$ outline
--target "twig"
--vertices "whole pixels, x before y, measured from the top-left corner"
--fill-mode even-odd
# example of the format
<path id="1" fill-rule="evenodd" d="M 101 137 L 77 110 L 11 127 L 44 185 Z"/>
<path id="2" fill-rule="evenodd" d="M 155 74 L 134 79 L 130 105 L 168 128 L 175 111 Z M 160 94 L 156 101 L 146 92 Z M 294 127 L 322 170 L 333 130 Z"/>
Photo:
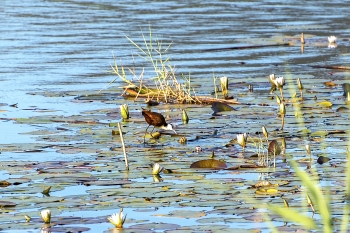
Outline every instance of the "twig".
<path id="1" fill-rule="evenodd" d="M 288 46 L 291 44 L 287 43 L 283 43 L 281 44 L 277 44 L 261 45 L 245 46 L 238 46 L 230 47 L 220 48 L 216 48 L 201 50 L 205 52 L 206 51 L 215 51 L 226 50 L 230 50 L 247 49 L 258 48 L 269 47 L 284 46 Z"/>
<path id="2" fill-rule="evenodd" d="M 317 65 L 315 66 L 310 66 L 313 68 L 318 68 L 333 69 L 339 69 L 346 70 L 350 70 L 350 67 L 340 66 L 321 66 Z"/>
<path id="3" fill-rule="evenodd" d="M 124 155 L 125 161 L 126 170 L 129 170 L 128 160 L 125 147 L 123 136 L 120 124 L 120 122 L 117 123 L 119 131 L 122 144 L 123 151 Z"/>

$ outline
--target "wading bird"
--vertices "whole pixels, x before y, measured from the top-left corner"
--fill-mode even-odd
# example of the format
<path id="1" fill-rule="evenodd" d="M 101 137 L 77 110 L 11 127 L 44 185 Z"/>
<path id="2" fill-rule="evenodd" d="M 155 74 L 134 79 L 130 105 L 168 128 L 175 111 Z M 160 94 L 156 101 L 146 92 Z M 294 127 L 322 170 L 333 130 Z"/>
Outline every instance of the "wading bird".
<path id="1" fill-rule="evenodd" d="M 147 123 L 149 124 L 146 130 L 144 137 L 144 144 L 145 142 L 145 137 L 148 129 L 150 125 L 154 126 L 151 132 L 151 137 L 152 135 L 152 133 L 155 127 L 158 127 L 165 130 L 170 130 L 174 131 L 175 134 L 177 134 L 175 130 L 173 128 L 172 124 L 167 124 L 163 115 L 159 114 L 161 113 L 152 112 L 149 110 L 142 109 L 142 114 L 144 117 Z"/>

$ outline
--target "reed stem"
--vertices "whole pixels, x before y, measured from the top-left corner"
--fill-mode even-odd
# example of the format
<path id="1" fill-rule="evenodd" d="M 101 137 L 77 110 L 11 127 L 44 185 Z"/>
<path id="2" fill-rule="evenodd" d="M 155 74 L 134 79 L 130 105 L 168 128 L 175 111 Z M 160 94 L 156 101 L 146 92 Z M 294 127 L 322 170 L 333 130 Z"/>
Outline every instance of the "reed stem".
<path id="1" fill-rule="evenodd" d="M 120 135 L 122 146 L 124 155 L 125 161 L 126 170 L 129 170 L 128 160 L 127 156 L 124 142 L 123 135 L 120 124 L 120 122 L 117 123 Z"/>

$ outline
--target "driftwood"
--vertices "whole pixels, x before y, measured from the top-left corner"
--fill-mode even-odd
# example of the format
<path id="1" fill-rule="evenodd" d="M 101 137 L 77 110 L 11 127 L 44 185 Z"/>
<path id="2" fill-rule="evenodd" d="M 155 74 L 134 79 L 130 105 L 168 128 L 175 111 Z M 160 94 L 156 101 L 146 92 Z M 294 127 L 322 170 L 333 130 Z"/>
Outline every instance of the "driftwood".
<path id="1" fill-rule="evenodd" d="M 244 46 L 224 47 L 226 48 L 216 48 L 201 50 L 204 51 L 216 51 L 227 50 L 231 50 L 248 49 L 261 48 L 265 47 L 269 47 L 284 46 L 288 46 L 291 44 L 287 43 L 284 43 L 280 44 L 276 44 L 260 45 Z"/>
<path id="2" fill-rule="evenodd" d="M 211 97 L 205 96 L 195 96 L 190 98 L 199 103 L 206 104 L 210 104 L 214 102 L 217 102 L 229 104 L 240 104 L 237 100 L 233 99 L 219 99 Z M 142 94 L 132 88 L 124 88 L 124 93 L 121 95 L 126 96 L 140 98 L 148 98 L 146 99 L 152 98 L 156 98 L 161 100 L 166 99 L 160 95 L 159 96 L 155 93 L 151 95 L 149 94 Z"/>
<path id="3" fill-rule="evenodd" d="M 340 66 L 325 66 L 317 65 L 315 66 L 310 66 L 313 68 L 318 68 L 333 69 L 337 69 L 346 70 L 350 70 L 350 67 Z"/>

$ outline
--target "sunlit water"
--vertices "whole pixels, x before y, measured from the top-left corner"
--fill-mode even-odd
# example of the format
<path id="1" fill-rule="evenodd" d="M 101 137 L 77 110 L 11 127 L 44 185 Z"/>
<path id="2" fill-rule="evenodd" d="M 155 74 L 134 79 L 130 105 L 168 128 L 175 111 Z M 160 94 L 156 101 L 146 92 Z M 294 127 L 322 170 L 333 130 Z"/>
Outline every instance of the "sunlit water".
<path id="1" fill-rule="evenodd" d="M 41 129 L 42 125 L 13 124 L 12 119 L 54 114 L 62 116 L 78 115 L 85 111 L 106 108 L 113 108 L 117 106 L 100 102 L 74 103 L 74 96 L 66 95 L 65 92 L 74 91 L 80 93 L 107 89 L 107 84 L 116 77 L 108 73 L 114 56 L 117 62 L 130 67 L 135 66 L 138 76 L 146 63 L 136 56 L 132 57 L 137 51 L 128 40 L 127 36 L 138 43 L 142 43 L 142 33 L 148 36 L 150 26 L 154 35 L 159 37 L 165 45 L 172 42 L 168 54 L 179 73 L 190 74 L 193 81 L 206 87 L 212 86 L 212 76 L 229 76 L 234 83 L 245 81 L 252 84 L 266 82 L 268 74 L 273 73 L 282 75 L 303 77 L 304 85 L 315 79 L 326 80 L 346 80 L 343 75 L 311 68 L 310 65 L 341 65 L 349 62 L 349 3 L 342 1 L 223 1 L 152 1 L 138 0 L 125 2 L 108 0 L 93 1 L 27 0 L 21 1 L 3 0 L 0 9 L 2 21 L 0 68 L 0 125 L 1 129 L 0 144 L 27 143 L 37 142 L 35 136 L 25 133 Z M 63 155 L 47 148 L 44 157 L 42 153 L 21 153 L 17 151 L 1 151 L 0 160 L 48 161 L 91 160 L 94 155 L 84 153 Z M 223 172 L 209 174 L 205 178 L 239 178 L 258 180 L 259 173 L 246 173 L 228 174 Z M 290 43 L 290 46 L 267 47 L 258 49 L 205 51 L 207 49 L 267 44 Z M 83 194 L 93 187 L 73 186 L 51 194 L 62 196 L 71 192 Z M 328 48 L 327 36 L 334 35 L 339 37 L 336 49 Z M 92 225 L 90 232 L 100 232 L 111 227 L 109 223 Z M 151 216 L 147 219 L 155 222 L 159 221 L 179 224 L 178 219 L 158 219 Z M 130 209 L 127 214 L 134 219 L 146 219 L 145 215 L 137 213 Z M 307 43 L 302 54 L 299 39 L 301 32 L 305 34 Z M 82 211 L 66 215 L 88 216 L 97 214 Z M 191 219 L 181 220 L 181 225 L 193 225 L 198 224 Z M 342 91 L 339 85 L 331 95 L 341 97 Z M 113 214 L 116 210 L 98 212 L 101 216 Z M 1 179 L 6 179 L 11 176 L 6 173 L 0 173 Z M 44 92 L 56 94 L 50 97 L 39 94 Z M 171 208 L 161 209 L 157 212 L 168 213 Z M 255 225 L 238 225 L 246 229 Z M 17 230 L 7 230 L 6 232 L 28 232 Z M 208 88 L 203 88 L 202 94 L 207 94 Z M 335 152 L 327 147 L 326 152 Z M 151 182 L 150 177 L 143 181 Z M 121 82 L 116 80 L 117 86 Z"/>

